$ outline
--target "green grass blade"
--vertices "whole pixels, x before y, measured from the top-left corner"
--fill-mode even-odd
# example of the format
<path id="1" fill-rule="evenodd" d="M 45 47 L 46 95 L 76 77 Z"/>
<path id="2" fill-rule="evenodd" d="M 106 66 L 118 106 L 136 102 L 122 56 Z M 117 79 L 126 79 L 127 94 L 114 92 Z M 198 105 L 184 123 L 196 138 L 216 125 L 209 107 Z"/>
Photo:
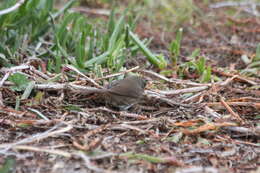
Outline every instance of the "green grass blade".
<path id="1" fill-rule="evenodd" d="M 77 2 L 76 0 L 71 0 L 65 4 L 61 9 L 52 15 L 53 19 L 55 19 L 59 16 L 63 14 Z"/>
<path id="2" fill-rule="evenodd" d="M 93 66 L 95 64 L 101 64 L 105 62 L 106 62 L 107 58 L 108 58 L 109 52 L 107 52 L 109 51 L 105 52 L 102 54 L 96 57 L 92 58 L 92 59 L 87 61 L 86 63 L 85 61 L 85 67 Z"/>
<path id="3" fill-rule="evenodd" d="M 113 32 L 109 40 L 109 42 L 108 51 L 112 52 L 116 43 L 117 40 L 120 34 L 122 34 L 123 29 L 124 25 L 124 21 L 125 17 L 126 16 L 122 15 L 116 24 Z"/>
<path id="4" fill-rule="evenodd" d="M 35 85 L 35 81 L 32 81 L 28 83 L 28 85 L 25 90 L 21 98 L 22 99 L 27 99 L 30 95 Z"/>
<path id="5" fill-rule="evenodd" d="M 2 167 L 0 167 L 0 173 L 10 173 L 15 172 L 15 166 L 16 162 L 14 158 L 8 157 L 10 158 L 6 158 L 4 162 Z"/>
<path id="6" fill-rule="evenodd" d="M 150 62 L 154 65 L 160 68 L 161 69 L 162 69 L 166 67 L 167 63 L 163 57 L 158 58 L 158 57 L 151 52 L 143 43 L 132 31 L 129 31 L 129 35 L 130 37 L 140 49 L 142 51 L 149 61 Z"/>

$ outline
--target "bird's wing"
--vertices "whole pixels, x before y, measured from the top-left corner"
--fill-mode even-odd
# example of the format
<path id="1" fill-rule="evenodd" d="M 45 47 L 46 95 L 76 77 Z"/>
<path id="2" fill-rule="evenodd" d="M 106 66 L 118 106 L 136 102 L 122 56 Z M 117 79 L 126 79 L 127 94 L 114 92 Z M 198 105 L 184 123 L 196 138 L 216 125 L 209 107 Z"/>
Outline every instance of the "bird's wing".
<path id="1" fill-rule="evenodd" d="M 138 85 L 134 83 L 130 82 L 128 83 L 118 83 L 114 86 L 107 90 L 109 91 L 109 92 L 117 95 L 129 97 L 136 98 L 140 97 L 142 94 L 143 89 Z"/>

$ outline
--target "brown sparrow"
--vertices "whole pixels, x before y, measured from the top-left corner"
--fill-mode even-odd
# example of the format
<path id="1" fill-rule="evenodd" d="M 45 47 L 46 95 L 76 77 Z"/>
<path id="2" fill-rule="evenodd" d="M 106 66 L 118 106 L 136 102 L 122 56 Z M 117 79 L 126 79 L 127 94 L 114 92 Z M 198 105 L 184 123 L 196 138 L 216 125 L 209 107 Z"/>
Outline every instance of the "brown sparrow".
<path id="1" fill-rule="evenodd" d="M 146 84 L 147 83 L 145 79 L 139 76 L 132 76 L 124 78 L 124 79 L 112 82 L 106 89 L 97 89 L 91 93 L 101 93 L 104 98 L 106 105 L 108 105 L 114 107 L 119 108 L 119 110 L 127 110 L 131 107 L 139 102 L 143 95 Z"/>

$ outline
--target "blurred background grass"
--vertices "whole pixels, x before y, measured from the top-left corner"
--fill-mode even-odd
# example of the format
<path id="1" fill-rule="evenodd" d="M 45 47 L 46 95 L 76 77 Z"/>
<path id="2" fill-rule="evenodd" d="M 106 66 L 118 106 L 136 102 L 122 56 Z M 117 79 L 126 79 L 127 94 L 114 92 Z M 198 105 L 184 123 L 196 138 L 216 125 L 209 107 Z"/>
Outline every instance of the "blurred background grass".
<path id="1" fill-rule="evenodd" d="M 162 1 L 152 0 L 133 1 L 91 0 L 60 0 L 56 1 L 52 0 L 27 0 L 19 9 L 7 14 L 0 16 L 0 63 L 1 67 L 11 67 L 22 63 L 34 61 L 40 62 L 37 67 L 40 70 L 46 70 L 52 73 L 61 73 L 63 66 L 67 64 L 72 65 L 83 73 L 93 73 L 99 77 L 109 73 L 114 73 L 127 69 L 127 65 L 144 58 L 145 62 L 136 63 L 146 69 L 148 63 L 152 67 L 159 69 L 162 74 L 184 78 L 189 73 L 195 73 L 199 81 L 204 82 L 216 79 L 211 76 L 211 69 L 207 61 L 207 57 L 201 54 L 200 49 L 189 50 L 184 53 L 182 47 L 182 42 L 183 38 L 188 32 L 197 35 L 197 31 L 194 27 L 207 24 L 214 23 L 215 18 L 209 10 L 206 14 L 204 8 L 214 2 L 222 2 L 220 1 L 207 1 L 186 0 L 178 1 L 166 0 Z M 2 0 L 0 9 L 5 9 L 15 4 L 17 0 Z M 239 18 L 238 12 L 231 8 L 222 12 Z M 188 57 L 188 62 L 183 63 L 181 57 L 184 55 Z M 259 53 L 255 53 L 257 58 Z"/>

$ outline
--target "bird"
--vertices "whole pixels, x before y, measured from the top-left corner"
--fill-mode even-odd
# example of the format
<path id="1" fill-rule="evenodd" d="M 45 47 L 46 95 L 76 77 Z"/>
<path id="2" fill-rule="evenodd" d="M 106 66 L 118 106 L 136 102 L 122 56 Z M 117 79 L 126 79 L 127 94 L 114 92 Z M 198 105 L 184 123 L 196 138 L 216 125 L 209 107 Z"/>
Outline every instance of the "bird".
<path id="1" fill-rule="evenodd" d="M 123 79 L 114 81 L 109 84 L 107 88 L 101 89 L 96 89 L 90 93 L 94 93 L 101 94 L 101 96 L 104 100 L 106 105 L 111 106 L 115 108 L 117 108 L 121 111 L 125 111 L 132 107 L 134 105 L 138 104 L 143 96 L 145 87 L 146 87 L 147 82 L 143 77 L 135 75 L 133 75 Z"/>

